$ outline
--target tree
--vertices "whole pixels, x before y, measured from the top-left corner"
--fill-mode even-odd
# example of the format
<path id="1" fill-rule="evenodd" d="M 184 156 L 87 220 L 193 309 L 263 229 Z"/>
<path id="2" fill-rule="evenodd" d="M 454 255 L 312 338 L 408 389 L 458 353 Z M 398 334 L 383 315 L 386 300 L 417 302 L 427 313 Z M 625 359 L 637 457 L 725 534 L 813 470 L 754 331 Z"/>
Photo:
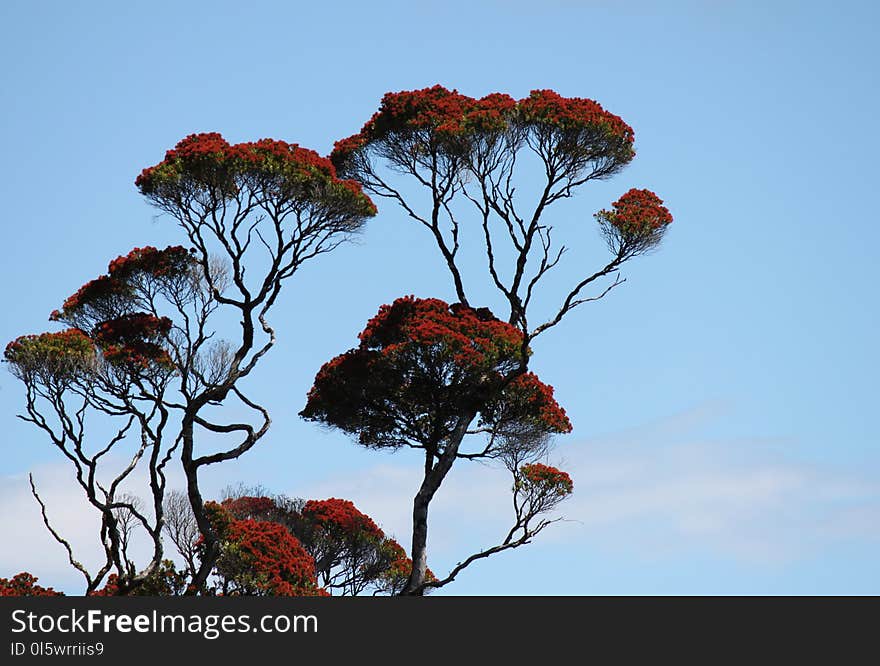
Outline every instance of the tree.
<path id="1" fill-rule="evenodd" d="M 460 304 L 451 306 L 439 300 L 406 297 L 382 308 L 360 335 L 360 345 L 326 363 L 318 373 L 301 416 L 356 434 L 358 443 L 369 448 L 417 448 L 424 453 L 424 474 L 414 502 L 412 559 L 415 585 L 438 587 L 452 580 L 426 580 L 428 519 L 429 504 L 456 459 L 480 460 L 501 459 L 514 475 L 515 489 L 521 488 L 522 465 L 544 455 L 549 435 L 572 430 L 566 414 L 553 398 L 553 390 L 531 373 L 515 374 L 521 364 L 522 334 L 514 327 L 493 317 L 487 310 L 477 311 Z M 515 492 L 516 523 L 499 550 L 524 544 L 550 523 L 544 520 L 533 527 L 528 523 L 542 510 L 522 512 Z M 471 450 L 462 446 L 468 434 L 478 438 L 480 444 Z M 467 429 L 476 418 L 477 428 Z"/>
<path id="2" fill-rule="evenodd" d="M 221 537 L 215 530 L 198 485 L 203 468 L 240 457 L 264 437 L 271 423 L 268 412 L 245 393 L 245 381 L 276 341 L 268 316 L 285 282 L 309 260 L 335 249 L 377 211 L 357 183 L 339 179 L 332 164 L 312 151 L 280 141 L 229 144 L 218 134 L 195 134 L 179 142 L 160 163 L 143 171 L 135 182 L 142 195 L 180 224 L 191 247 L 139 248 L 109 263 L 108 272 L 83 286 L 50 316 L 69 329 L 19 338 L 7 345 L 4 359 L 26 388 L 26 413 L 21 417 L 41 429 L 73 466 L 76 480 L 101 519 L 100 538 L 106 561 L 93 572 L 77 560 L 69 543 L 52 526 L 32 478 L 32 490 L 42 509 L 45 524 L 86 580 L 86 594 L 97 592 L 112 571 L 114 590 L 123 595 L 149 582 L 162 566 L 167 464 L 178 458 L 185 475 L 190 509 L 202 539 L 198 561 L 189 553 L 190 592 L 202 592 L 220 554 Z M 122 485 L 138 466 L 146 466 L 150 499 L 147 511 L 121 493 Z M 128 556 L 128 532 L 135 521 L 152 542 L 152 558 L 138 569 Z M 95 412 L 118 424 L 103 443 L 86 431 L 86 421 Z M 234 401 L 255 413 L 255 422 L 223 422 L 221 407 Z M 213 433 L 233 441 L 224 450 L 198 453 L 195 445 L 200 433 Z M 121 451 L 130 439 L 138 443 L 122 469 L 108 471 L 111 451 Z M 231 313 L 240 322 L 238 331 L 214 327 Z"/>
<path id="3" fill-rule="evenodd" d="M 397 542 L 382 531 L 370 517 L 358 510 L 351 501 L 335 498 L 324 500 L 295 500 L 282 496 L 273 497 L 246 495 L 228 498 L 213 508 L 223 512 L 227 521 L 258 521 L 282 528 L 308 556 L 311 570 L 318 585 L 317 593 L 352 596 L 368 593 L 377 594 L 394 593 L 402 588 L 410 574 L 412 562 Z M 224 571 L 219 571 L 218 576 L 224 586 L 228 577 Z M 428 577 L 434 578 L 429 570 Z"/>
<path id="4" fill-rule="evenodd" d="M 428 230 L 448 270 L 459 302 L 443 315 L 444 303 L 400 300 L 381 311 L 361 335 L 361 346 L 331 361 L 320 370 L 302 416 L 327 423 L 357 436 L 360 444 L 375 447 L 411 446 L 425 450 L 424 474 L 413 502 L 412 573 L 403 593 L 416 594 L 451 581 L 462 568 L 497 551 L 527 543 L 547 522 L 530 529 L 531 509 L 544 510 L 571 491 L 571 481 L 559 471 L 536 473 L 536 452 L 544 452 L 547 434 L 571 430 L 548 387 L 527 371 L 531 342 L 583 303 L 600 299 L 623 281 L 618 272 L 623 262 L 656 248 L 673 217 L 653 191 L 633 189 L 595 216 L 612 256 L 605 265 L 587 274 L 560 297 L 559 304 L 536 325 L 532 323 L 533 299 L 543 278 L 558 265 L 568 248 L 554 245 L 552 226 L 545 220 L 551 206 L 571 197 L 580 185 L 617 174 L 635 156 L 633 129 L 590 99 L 563 97 L 550 90 L 537 90 L 521 101 L 496 92 L 478 100 L 436 85 L 426 89 L 385 94 L 379 109 L 357 134 L 337 142 L 330 158 L 341 175 L 358 180 L 369 193 L 397 203 L 410 218 Z M 444 580 L 429 582 L 425 579 L 428 506 L 457 458 L 510 456 L 506 463 L 514 474 L 515 527 L 501 543 L 464 559 Z M 460 220 L 477 218 L 490 282 L 503 298 L 508 312 L 506 329 L 484 308 L 472 308 L 458 255 L 468 231 Z M 468 434 L 487 434 L 489 443 L 477 453 L 462 453 L 462 442 Z M 530 175 L 540 180 L 531 204 L 522 205 Z M 607 277 L 615 278 L 596 294 L 588 295 L 587 288 Z M 526 513 L 517 494 L 527 488 Z M 461 203 L 470 203 L 470 213 L 462 213 Z M 511 415 L 497 421 L 495 414 Z"/>
<path id="5" fill-rule="evenodd" d="M 17 338 L 6 347 L 5 362 L 25 386 L 25 420 L 39 428 L 71 464 L 77 482 L 99 517 L 104 560 L 95 570 L 78 561 L 69 542 L 54 528 L 32 478 L 31 487 L 45 525 L 86 580 L 86 594 L 349 594 L 372 593 L 420 594 L 447 584 L 474 561 L 525 544 L 554 521 L 544 516 L 574 490 L 569 475 L 544 463 L 554 436 L 572 429 L 551 388 L 529 370 L 532 342 L 581 304 L 602 298 L 619 284 L 622 263 L 656 248 L 673 218 L 653 191 L 633 188 L 595 217 L 612 257 L 557 296 L 550 313 L 534 314 L 546 275 L 559 264 L 568 248 L 556 244 L 548 212 L 589 181 L 615 175 L 634 157 L 632 128 L 595 102 L 540 90 L 519 101 L 498 92 L 478 99 L 437 87 L 385 95 L 380 108 L 358 134 L 338 142 L 329 158 L 281 140 L 231 144 L 215 133 L 189 135 L 135 180 L 138 191 L 182 228 L 187 245 L 137 248 L 111 262 L 106 273 L 75 291 L 50 318 L 67 329 Z M 254 494 L 205 502 L 199 476 L 208 467 L 240 458 L 267 434 L 272 418 L 252 394 L 252 373 L 276 342 L 269 315 L 285 283 L 308 261 L 335 249 L 378 212 L 369 195 L 393 201 L 428 231 L 450 275 L 456 303 L 407 296 L 382 307 L 360 335 L 360 344 L 322 366 L 301 416 L 344 430 L 368 448 L 418 448 L 424 457 L 423 473 L 413 503 L 411 558 L 369 518 L 343 499 L 297 502 Z M 497 544 L 467 556 L 442 579 L 427 568 L 428 513 L 431 502 L 456 460 L 498 460 L 512 473 L 513 527 Z M 460 249 L 475 238 L 485 254 L 488 283 L 500 294 L 504 317 L 470 302 L 472 279 L 462 266 Z M 135 534 L 146 534 L 152 547 L 148 563 L 139 566 L 129 548 Z M 186 482 L 186 495 L 166 489 L 166 471 L 172 462 L 181 466 Z M 146 502 L 126 490 L 137 468 L 147 472 Z M 172 540 L 186 565 L 180 572 L 165 556 L 164 537 Z M 86 431 L 96 414 L 110 426 Z M 202 441 L 208 434 L 221 443 L 207 451 Z M 30 577 L 9 588 L 29 590 Z"/>

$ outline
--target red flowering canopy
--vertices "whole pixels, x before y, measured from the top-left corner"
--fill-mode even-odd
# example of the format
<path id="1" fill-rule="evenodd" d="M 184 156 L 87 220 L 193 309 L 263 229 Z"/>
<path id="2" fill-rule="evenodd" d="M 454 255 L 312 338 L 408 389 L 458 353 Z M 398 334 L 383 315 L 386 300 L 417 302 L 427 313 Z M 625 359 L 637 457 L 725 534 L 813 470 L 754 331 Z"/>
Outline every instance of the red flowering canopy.
<path id="1" fill-rule="evenodd" d="M 376 215 L 376 208 L 356 182 L 338 179 L 333 164 L 313 151 L 283 141 L 264 139 L 254 142 L 230 144 L 218 133 L 190 134 L 167 152 L 163 161 L 142 171 L 135 182 L 142 193 L 161 205 L 170 204 L 174 207 L 186 198 L 206 195 L 214 200 L 233 197 L 245 190 L 257 193 L 259 198 L 271 198 L 280 203 L 312 202 L 333 210 L 338 215 L 359 220 Z"/>
<path id="2" fill-rule="evenodd" d="M 52 587 L 46 588 L 36 584 L 38 578 L 26 572 L 22 572 L 10 579 L 0 578 L 0 597 L 50 596 L 64 596 L 62 592 L 55 591 Z"/>
<path id="3" fill-rule="evenodd" d="M 357 509 L 351 501 L 334 498 L 324 500 L 311 500 L 307 501 L 300 512 L 302 517 L 324 533 L 341 535 L 356 535 L 369 538 L 384 539 L 384 534 L 371 518 Z"/>
<path id="4" fill-rule="evenodd" d="M 166 559 L 161 562 L 151 575 L 135 588 L 121 593 L 130 596 L 179 596 L 186 590 L 188 575 L 183 571 L 178 571 L 172 561 Z M 120 579 L 117 573 L 111 573 L 108 577 L 106 583 L 103 587 L 92 592 L 89 596 L 106 597 L 120 596 Z"/>
<path id="5" fill-rule="evenodd" d="M 548 492 L 561 495 L 571 494 L 573 491 L 573 483 L 569 475 L 554 467 L 545 465 L 540 463 L 534 463 L 522 466 L 520 470 L 524 484 L 528 485 L 536 489 L 541 493 Z"/>
<path id="6" fill-rule="evenodd" d="M 385 94 L 379 109 L 357 134 L 337 142 L 330 157 L 341 173 L 369 182 L 367 156 L 371 149 L 397 166 L 409 172 L 417 165 L 431 168 L 436 158 L 457 161 L 473 168 L 488 147 L 498 145 L 502 137 L 507 148 L 516 149 L 524 140 L 539 154 L 553 160 L 558 167 L 574 172 L 592 167 L 595 177 L 609 175 L 633 159 L 634 131 L 619 117 L 606 111 L 596 101 L 579 98 L 565 98 L 550 90 L 535 90 L 526 98 L 517 101 L 505 94 L 495 93 L 476 99 L 438 85 L 429 88 Z"/>
<path id="7" fill-rule="evenodd" d="M 291 533 L 311 557 L 319 582 L 327 590 L 336 593 L 356 595 L 371 587 L 380 592 L 387 591 L 389 578 L 398 579 L 394 572 L 400 567 L 397 550 L 401 548 L 382 531 L 370 517 L 358 510 L 351 501 L 335 498 L 320 500 L 296 501 L 281 499 L 277 501 L 267 497 L 244 496 L 223 501 L 221 506 L 226 512 L 225 522 L 215 522 L 225 531 L 229 519 L 267 521 L 281 525 Z"/>
<path id="8" fill-rule="evenodd" d="M 552 388 L 540 382 L 532 373 L 508 380 L 522 368 L 523 336 L 516 328 L 493 317 L 488 310 L 471 308 L 458 304 L 451 306 L 441 300 L 406 297 L 382 307 L 360 335 L 360 345 L 325 364 L 318 373 L 301 416 L 333 426 L 357 435 L 360 443 L 369 447 L 397 447 L 406 445 L 435 451 L 451 433 L 462 413 L 480 413 L 482 423 L 489 428 L 518 426 L 547 433 L 570 431 L 571 427 L 563 409 L 554 401 Z"/>
<path id="9" fill-rule="evenodd" d="M 66 299 L 61 309 L 53 311 L 50 316 L 50 320 L 66 322 L 88 331 L 101 322 L 131 313 L 133 302 L 155 291 L 161 292 L 172 290 L 179 292 L 181 283 L 188 280 L 194 264 L 189 251 L 181 246 L 170 246 L 162 250 L 148 246 L 141 248 L 135 248 L 126 255 L 120 256 L 110 262 L 107 273 L 85 284 L 75 293 Z"/>
<path id="10" fill-rule="evenodd" d="M 214 568 L 221 581 L 221 592 L 228 594 L 279 596 L 323 596 L 327 593 L 317 585 L 314 560 L 286 527 L 275 522 L 248 518 L 238 519 L 224 507 L 210 501 L 206 506 L 211 516 L 211 521 L 221 540 L 221 554 Z"/>
<path id="11" fill-rule="evenodd" d="M 226 498 L 221 504 L 224 509 L 237 519 L 267 519 L 275 513 L 276 509 L 276 503 L 271 499 L 264 496 L 257 497 L 251 496 L 243 496 L 235 498 Z"/>
<path id="12" fill-rule="evenodd" d="M 61 309 L 52 312 L 49 319 L 73 325 L 79 333 L 78 344 L 84 344 L 87 339 L 102 352 L 104 359 L 117 366 L 133 369 L 161 368 L 170 369 L 173 365 L 170 355 L 161 343 L 173 327 L 170 319 L 138 310 L 151 307 L 155 294 L 165 294 L 180 302 L 191 291 L 194 262 L 189 251 L 180 246 L 171 246 L 162 250 L 149 246 L 136 249 L 110 262 L 107 273 L 85 284 L 65 301 Z M 82 332 L 88 330 L 90 339 Z"/>
<path id="13" fill-rule="evenodd" d="M 569 496 L 573 491 L 573 482 L 568 474 L 554 467 L 538 463 L 532 463 L 521 466 L 515 476 L 514 492 L 516 505 L 524 509 L 527 514 L 534 515 L 551 510 L 560 502 Z"/>
<path id="14" fill-rule="evenodd" d="M 617 254 L 632 255 L 652 249 L 658 245 L 667 227 L 673 220 L 672 215 L 655 193 L 646 189 L 631 189 L 612 204 L 612 210 L 602 210 L 595 215 L 611 250 Z"/>

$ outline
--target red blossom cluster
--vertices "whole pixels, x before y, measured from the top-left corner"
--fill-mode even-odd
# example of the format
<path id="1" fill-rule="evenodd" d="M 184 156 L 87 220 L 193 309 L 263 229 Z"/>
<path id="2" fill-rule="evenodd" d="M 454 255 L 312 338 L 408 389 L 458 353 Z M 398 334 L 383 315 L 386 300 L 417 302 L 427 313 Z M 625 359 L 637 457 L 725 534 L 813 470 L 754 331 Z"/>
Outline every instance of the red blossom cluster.
<path id="1" fill-rule="evenodd" d="M 65 300 L 61 310 L 56 310 L 51 313 L 50 320 L 61 321 L 74 317 L 81 311 L 91 305 L 100 305 L 114 299 L 126 299 L 134 293 L 132 282 L 142 276 L 159 279 L 168 279 L 183 275 L 188 271 L 192 261 L 189 252 L 181 246 L 170 246 L 162 250 L 150 246 L 135 248 L 126 255 L 119 256 L 108 264 L 108 273 L 85 284 L 74 294 Z"/>
<path id="2" fill-rule="evenodd" d="M 613 210 L 604 210 L 599 212 L 597 216 L 607 221 L 626 235 L 635 237 L 649 235 L 662 230 L 673 221 L 673 217 L 660 198 L 650 190 L 632 188 L 612 204 Z"/>
<path id="3" fill-rule="evenodd" d="M 274 503 L 267 498 L 243 498 L 244 502 L 229 500 L 222 505 L 215 502 L 205 503 L 211 523 L 221 540 L 221 554 L 215 567 L 218 574 L 224 580 L 227 593 L 238 594 L 262 594 L 274 596 L 327 596 L 327 592 L 317 585 L 315 560 L 303 547 L 299 541 L 285 526 L 273 521 L 250 518 L 237 518 L 233 511 L 238 510 L 256 511 L 259 507 L 274 508 Z"/>
<path id="4" fill-rule="evenodd" d="M 156 283 L 162 285 L 175 284 L 175 280 L 186 277 L 194 261 L 187 249 L 181 246 L 170 246 L 161 250 L 151 246 L 135 248 L 126 255 L 119 256 L 109 263 L 107 273 L 87 283 L 65 301 L 61 309 L 51 312 L 50 320 L 64 322 L 80 328 L 91 329 L 91 344 L 96 345 L 102 350 L 105 359 L 117 365 L 124 365 L 134 369 L 145 369 L 155 364 L 170 369 L 173 365 L 171 356 L 156 342 L 170 331 L 172 322 L 167 318 L 140 312 L 129 312 L 143 291 L 152 291 Z"/>
<path id="5" fill-rule="evenodd" d="M 336 142 L 330 158 L 337 167 L 342 167 L 355 153 L 373 143 L 381 141 L 390 135 L 421 131 L 426 132 L 440 145 L 448 149 L 462 148 L 461 140 L 480 134 L 492 134 L 516 127 L 552 126 L 566 131 L 595 130 L 622 144 L 622 151 L 632 158 L 633 129 L 617 116 L 606 111 L 596 101 L 580 98 L 565 98 L 550 90 L 534 90 L 528 97 L 518 101 L 503 93 L 493 93 L 477 100 L 436 84 L 429 88 L 385 94 L 379 109 L 363 127 L 359 133 Z"/>
<path id="6" fill-rule="evenodd" d="M 313 525 L 327 532 L 332 532 L 336 531 L 357 536 L 378 539 L 384 539 L 385 535 L 370 517 L 359 511 L 351 501 L 334 498 L 324 500 L 308 500 L 301 511 L 302 516 Z"/>
<path id="7" fill-rule="evenodd" d="M 228 498 L 222 501 L 221 506 L 237 519 L 252 518 L 261 518 L 271 513 L 276 507 L 275 502 L 270 498 L 263 496 L 258 497 L 250 496 L 245 496 L 236 498 Z"/>
<path id="8" fill-rule="evenodd" d="M 57 591 L 50 587 L 48 588 L 37 585 L 36 582 L 38 578 L 27 572 L 21 572 L 10 579 L 0 578 L 0 597 L 52 596 L 64 596 L 63 593 Z"/>
<path id="9" fill-rule="evenodd" d="M 393 133 L 427 131 L 448 148 L 458 139 L 477 132 L 496 132 L 505 129 L 516 106 L 516 101 L 504 94 L 494 93 L 480 99 L 469 97 L 439 85 L 424 89 L 385 94 L 381 102 L 380 108 L 363 127 L 359 133 L 336 142 L 330 158 L 337 165 L 343 164 L 351 154 L 372 142 L 381 140 Z"/>
<path id="10" fill-rule="evenodd" d="M 518 329 L 497 319 L 485 309 L 475 309 L 459 304 L 450 305 L 439 299 L 417 299 L 413 295 L 396 299 L 391 305 L 382 305 L 376 316 L 369 320 L 363 332 L 358 335 L 363 349 L 381 349 L 385 355 L 392 355 L 401 347 L 412 344 L 425 346 L 440 345 L 452 352 L 454 362 L 462 366 L 483 366 L 494 363 L 503 357 L 518 354 L 522 345 L 522 334 Z"/>
<path id="11" fill-rule="evenodd" d="M 142 368 L 147 368 L 152 363 L 171 368 L 173 363 L 169 353 L 154 341 L 168 334 L 172 326 L 171 320 L 166 317 L 158 317 L 145 313 L 134 313 L 102 322 L 95 327 L 92 334 L 94 340 L 103 351 L 104 358 L 113 363 Z"/>
<path id="12" fill-rule="evenodd" d="M 579 129 L 593 127 L 601 127 L 611 136 L 631 144 L 634 142 L 634 133 L 632 128 L 619 117 L 605 110 L 598 102 L 584 98 L 566 98 L 551 90 L 533 90 L 529 96 L 518 103 L 521 119 L 527 123 L 545 123 L 564 129 Z"/>
<path id="13" fill-rule="evenodd" d="M 103 356 L 108 362 L 134 369 L 147 369 L 153 364 L 169 369 L 174 368 L 173 360 L 167 351 L 154 343 L 142 341 L 136 341 L 123 345 L 110 345 L 103 349 Z"/>
<path id="14" fill-rule="evenodd" d="M 99 345 L 104 345 L 118 343 L 127 343 L 144 339 L 153 339 L 166 335 L 171 330 L 172 322 L 168 317 L 158 317 L 145 313 L 134 313 L 103 322 L 96 326 L 92 335 Z"/>
<path id="15" fill-rule="evenodd" d="M 185 273 L 191 264 L 190 251 L 181 246 L 170 246 L 162 250 L 149 246 L 141 248 L 135 248 L 126 255 L 117 257 L 109 263 L 108 272 L 110 276 L 119 280 L 125 280 L 137 273 L 147 274 L 157 278 L 168 275 L 179 275 Z"/>
<path id="16" fill-rule="evenodd" d="M 332 161 L 311 150 L 279 140 L 263 139 L 253 142 L 230 144 L 218 133 L 190 134 L 167 152 L 163 161 L 156 165 L 144 169 L 134 182 L 144 195 L 157 194 L 163 186 L 176 183 L 182 178 L 191 178 L 224 189 L 235 190 L 234 177 L 247 174 L 280 177 L 289 183 L 304 182 L 320 183 L 348 197 L 365 216 L 376 215 L 376 208 L 357 182 L 339 179 Z"/>
<path id="17" fill-rule="evenodd" d="M 553 387 L 541 382 L 533 372 L 527 372 L 516 377 L 505 390 L 504 400 L 509 403 L 519 400 L 525 403 L 519 407 L 519 414 L 529 414 L 547 430 L 558 433 L 568 433 L 572 431 L 572 426 L 564 408 L 555 400 Z"/>
<path id="18" fill-rule="evenodd" d="M 524 479 L 535 488 L 543 492 L 552 492 L 563 495 L 569 494 L 573 492 L 573 482 L 568 474 L 554 467 L 538 463 L 533 463 L 521 466 L 520 471 Z"/>
<path id="19" fill-rule="evenodd" d="M 401 588 L 406 579 L 399 580 L 399 572 L 407 561 L 406 554 L 394 540 L 386 537 L 383 531 L 369 516 L 358 510 L 352 502 L 337 498 L 302 502 L 264 497 L 245 496 L 208 504 L 212 524 L 220 534 L 226 534 L 233 520 L 251 519 L 279 524 L 289 531 L 313 559 L 318 581 L 334 593 L 359 594 L 370 588 L 380 592 L 391 592 L 389 581 L 393 579 Z"/>
<path id="20" fill-rule="evenodd" d="M 108 275 L 103 275 L 86 283 L 76 292 L 65 300 L 61 310 L 53 310 L 49 317 L 50 321 L 60 321 L 73 315 L 84 306 L 90 303 L 109 300 L 118 297 L 126 297 L 131 295 L 131 287 L 124 282 Z"/>
<path id="21" fill-rule="evenodd" d="M 323 596 L 327 593 L 317 586 L 314 559 L 305 551 L 297 539 L 283 526 L 273 522 L 245 519 L 232 521 L 224 535 L 226 553 L 221 557 L 217 567 L 222 573 L 225 569 L 249 580 L 245 587 L 252 585 L 271 596 Z"/>

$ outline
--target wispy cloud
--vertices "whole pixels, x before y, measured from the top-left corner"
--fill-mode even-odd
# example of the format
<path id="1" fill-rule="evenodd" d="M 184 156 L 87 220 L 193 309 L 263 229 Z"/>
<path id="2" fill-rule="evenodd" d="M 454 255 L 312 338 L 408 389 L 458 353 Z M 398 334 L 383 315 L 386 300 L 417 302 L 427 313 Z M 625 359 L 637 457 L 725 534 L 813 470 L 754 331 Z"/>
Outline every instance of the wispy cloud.
<path id="1" fill-rule="evenodd" d="M 822 466 L 797 458 L 796 443 L 756 438 L 720 439 L 696 434 L 724 416 L 724 407 L 712 403 L 636 429 L 575 443 L 560 443 L 555 456 L 575 480 L 575 495 L 559 508 L 566 521 L 545 532 L 540 539 L 572 547 L 582 544 L 630 554 L 650 553 L 650 557 L 677 554 L 689 549 L 710 550 L 720 556 L 757 564 L 789 561 L 846 540 L 870 541 L 880 546 L 880 486 L 877 463 L 857 468 Z M 472 464 L 458 464 L 439 492 L 432 509 L 431 545 L 435 554 L 456 559 L 480 546 L 489 545 L 508 527 L 510 480 L 506 472 Z M 349 497 L 399 536 L 407 536 L 412 498 L 417 488 L 418 469 L 402 465 L 384 464 L 341 478 L 331 478 L 305 489 L 309 496 L 339 495 Z"/>
<path id="2" fill-rule="evenodd" d="M 722 405 L 705 405 L 645 426 L 584 441 L 560 442 L 553 460 L 572 474 L 576 493 L 559 509 L 565 519 L 539 537 L 546 548 L 597 550 L 653 559 L 676 556 L 696 550 L 755 566 L 784 564 L 842 543 L 858 542 L 880 550 L 880 468 L 876 461 L 856 467 L 817 465 L 797 456 L 797 443 L 756 438 L 721 439 L 702 434 L 727 417 Z M 505 470 L 472 463 L 457 465 L 432 504 L 430 544 L 432 560 L 441 570 L 480 548 L 495 543 L 509 528 L 511 479 Z M 271 489 L 310 498 L 342 497 L 350 499 L 408 546 L 412 498 L 417 489 L 419 468 L 401 456 L 350 474 L 324 478 L 306 487 Z M 0 550 L 0 576 L 28 569 L 42 576 L 49 585 L 59 580 L 80 584 L 67 565 L 63 550 L 46 532 L 24 476 L 5 477 L 0 486 L 0 531 L 11 536 Z M 54 523 L 68 536 L 82 559 L 97 562 L 96 522 L 65 466 L 59 463 L 35 469 L 35 476 Z"/>

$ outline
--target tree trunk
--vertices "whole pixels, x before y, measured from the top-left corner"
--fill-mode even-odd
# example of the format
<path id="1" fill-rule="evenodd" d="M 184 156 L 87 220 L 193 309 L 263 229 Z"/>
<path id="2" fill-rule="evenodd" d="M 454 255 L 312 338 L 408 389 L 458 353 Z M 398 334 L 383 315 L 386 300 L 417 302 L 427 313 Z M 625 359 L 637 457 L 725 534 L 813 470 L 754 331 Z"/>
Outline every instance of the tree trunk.
<path id="1" fill-rule="evenodd" d="M 426 580 L 427 561 L 428 510 L 431 501 L 451 468 L 463 439 L 470 424 L 476 415 L 475 411 L 460 415 L 458 423 L 448 439 L 448 443 L 436 464 L 432 465 L 433 455 L 429 453 L 426 462 L 424 479 L 413 503 L 413 527 L 411 556 L 413 563 L 411 574 L 406 585 L 401 593 L 403 595 L 422 595 L 424 591 L 424 584 Z"/>

